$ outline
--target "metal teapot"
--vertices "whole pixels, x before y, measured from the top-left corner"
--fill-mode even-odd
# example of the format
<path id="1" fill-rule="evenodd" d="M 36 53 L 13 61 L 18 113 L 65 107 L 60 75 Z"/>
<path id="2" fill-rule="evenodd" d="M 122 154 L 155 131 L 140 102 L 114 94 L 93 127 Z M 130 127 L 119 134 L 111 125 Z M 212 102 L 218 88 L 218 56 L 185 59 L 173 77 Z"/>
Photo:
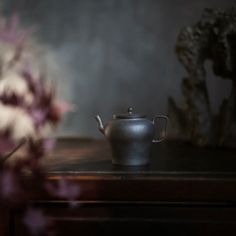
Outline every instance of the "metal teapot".
<path id="1" fill-rule="evenodd" d="M 155 117 L 152 121 L 146 118 L 146 116 L 137 114 L 134 113 L 132 108 L 130 106 L 127 113 L 121 114 L 117 114 L 113 115 L 113 119 L 111 120 L 104 126 L 99 115 L 95 117 L 98 123 L 98 127 L 102 134 L 107 138 L 110 143 L 112 152 L 112 162 L 113 164 L 129 166 L 136 166 L 147 165 L 150 160 L 150 151 L 152 143 L 158 143 L 164 140 L 166 135 L 166 129 L 168 118 L 169 117 L 161 115 Z M 165 119 L 164 137 L 160 139 L 154 139 L 155 133 L 155 127 L 157 119 Z"/>

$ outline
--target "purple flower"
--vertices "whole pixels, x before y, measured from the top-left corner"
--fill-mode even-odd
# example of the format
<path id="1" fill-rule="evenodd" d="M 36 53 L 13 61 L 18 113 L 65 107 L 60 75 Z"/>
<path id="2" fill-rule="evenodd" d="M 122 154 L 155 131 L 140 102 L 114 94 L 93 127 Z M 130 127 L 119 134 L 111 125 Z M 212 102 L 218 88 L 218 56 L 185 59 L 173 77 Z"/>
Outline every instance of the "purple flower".
<path id="1" fill-rule="evenodd" d="M 12 150 L 16 145 L 12 140 L 10 140 L 7 134 L 7 133 L 0 135 L 0 158 Z"/>
<path id="2" fill-rule="evenodd" d="M 2 20 L 0 28 L 0 40 L 4 42 L 6 42 L 12 44 L 16 46 L 22 46 L 27 37 L 32 33 L 32 29 L 26 30 L 20 30 L 19 27 L 19 18 L 17 14 L 14 14 L 8 22 L 5 22 Z"/>
<path id="3" fill-rule="evenodd" d="M 55 146 L 56 142 L 55 139 L 46 139 L 44 140 L 43 141 L 43 148 L 45 151 L 46 152 L 52 151 Z"/>
<path id="4" fill-rule="evenodd" d="M 21 196 L 21 191 L 19 183 L 17 179 L 17 175 L 16 174 L 13 170 L 7 169 L 6 169 L 2 171 L 0 177 L 0 192 L 3 199 L 13 202 L 17 202 L 19 197 Z"/>
<path id="5" fill-rule="evenodd" d="M 7 105 L 16 106 L 24 106 L 24 101 L 23 97 L 20 96 L 12 92 L 13 93 L 9 93 L 11 94 L 4 92 L 6 93 L 0 94 L 0 100 L 3 104 Z"/>
<path id="6" fill-rule="evenodd" d="M 53 184 L 46 179 L 40 163 L 41 158 L 45 156 L 45 153 L 52 150 L 55 144 L 55 140 L 51 139 L 45 139 L 47 129 L 54 128 L 58 123 L 65 112 L 72 110 L 72 106 L 62 101 L 56 101 L 55 87 L 51 84 L 47 83 L 44 72 L 38 73 L 41 75 L 35 75 L 33 68 L 24 56 L 23 52 L 26 48 L 25 40 L 31 30 L 21 30 L 19 27 L 19 19 L 17 15 L 13 15 L 11 19 L 7 22 L 0 22 L 0 41 L 8 43 L 11 51 L 10 58 L 6 57 L 6 60 L 1 60 L 0 65 L 1 69 L 0 88 L 1 88 L 0 95 L 1 118 L 0 133 L 0 159 L 2 155 L 2 160 L 1 164 L 9 157 L 24 145 L 24 158 L 20 159 L 16 158 L 13 165 L 4 164 L 0 170 L 0 204 L 4 205 L 6 201 L 12 204 L 19 204 L 26 206 L 30 196 L 27 196 L 28 191 L 24 191 L 22 173 L 30 172 L 35 188 L 45 188 L 48 192 L 61 198 L 69 199 L 71 206 L 75 206 L 76 200 L 80 192 L 80 187 L 64 178 L 60 179 L 57 184 Z M 42 211 L 32 208 L 28 208 L 23 219 L 24 224 L 28 227 L 32 235 L 40 235 L 46 231 L 50 222 L 44 215 Z"/>
<path id="7" fill-rule="evenodd" d="M 40 109 L 32 109 L 30 112 L 30 114 L 32 117 L 36 126 L 41 125 L 44 123 L 46 118 L 47 114 L 46 110 Z"/>
<path id="8" fill-rule="evenodd" d="M 42 235 L 47 229 L 48 224 L 48 220 L 44 215 L 41 210 L 36 209 L 32 208 L 28 208 L 23 219 L 23 222 L 27 227 L 32 235 Z"/>
<path id="9" fill-rule="evenodd" d="M 48 191 L 50 193 L 60 198 L 69 200 L 70 206 L 72 206 L 72 207 L 77 205 L 76 202 L 75 202 L 80 193 L 80 187 L 76 184 L 68 180 L 63 177 L 61 177 L 56 186 L 51 183 L 50 182 L 46 183 L 46 188 Z"/>

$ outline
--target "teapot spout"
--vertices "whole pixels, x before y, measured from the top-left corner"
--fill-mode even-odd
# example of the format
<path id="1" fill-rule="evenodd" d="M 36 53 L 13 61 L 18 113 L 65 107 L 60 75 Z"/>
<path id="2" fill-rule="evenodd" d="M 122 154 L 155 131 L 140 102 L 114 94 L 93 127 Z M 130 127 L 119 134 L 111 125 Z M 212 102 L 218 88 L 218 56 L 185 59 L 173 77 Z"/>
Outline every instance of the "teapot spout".
<path id="1" fill-rule="evenodd" d="M 95 118 L 98 124 L 98 127 L 101 133 L 104 134 L 104 127 L 101 119 L 99 115 L 98 114 Z"/>

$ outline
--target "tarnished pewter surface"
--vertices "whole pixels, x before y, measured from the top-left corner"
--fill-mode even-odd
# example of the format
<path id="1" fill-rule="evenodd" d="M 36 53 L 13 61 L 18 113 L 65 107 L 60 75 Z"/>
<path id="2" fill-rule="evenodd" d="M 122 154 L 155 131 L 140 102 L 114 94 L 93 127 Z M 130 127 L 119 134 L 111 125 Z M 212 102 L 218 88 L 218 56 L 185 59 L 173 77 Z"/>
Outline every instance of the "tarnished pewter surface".
<path id="1" fill-rule="evenodd" d="M 145 115 L 141 115 L 137 114 L 133 111 L 133 108 L 129 107 L 127 113 L 113 115 L 113 119 L 109 120 L 107 124 L 103 126 L 103 122 L 98 114 L 95 118 L 98 124 L 98 129 L 105 137 L 110 144 L 112 153 L 112 163 L 116 165 L 129 166 L 141 166 L 148 165 L 150 161 L 150 155 L 151 147 L 152 143 L 158 143 L 164 140 L 166 135 L 166 127 L 168 119 L 167 117 L 162 115 L 158 116 L 155 116 L 153 120 L 147 119 Z M 159 127 L 159 119 L 165 120 L 165 124 L 164 131 L 165 135 L 159 139 L 154 139 L 157 126 Z"/>

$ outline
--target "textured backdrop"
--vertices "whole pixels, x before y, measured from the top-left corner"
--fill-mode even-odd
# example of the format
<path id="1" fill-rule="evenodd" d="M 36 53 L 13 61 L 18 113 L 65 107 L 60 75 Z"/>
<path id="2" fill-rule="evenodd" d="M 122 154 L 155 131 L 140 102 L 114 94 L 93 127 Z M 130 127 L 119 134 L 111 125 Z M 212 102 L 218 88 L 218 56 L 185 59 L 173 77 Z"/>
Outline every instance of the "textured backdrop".
<path id="1" fill-rule="evenodd" d="M 133 106 L 138 112 L 147 114 L 151 118 L 154 114 L 167 113 L 167 99 L 170 95 L 181 101 L 180 81 L 186 73 L 178 62 L 174 52 L 174 47 L 179 30 L 183 27 L 195 23 L 200 17 L 202 11 L 205 7 L 220 8 L 232 7 L 235 0 L 197 0 L 193 1 L 187 0 L 61 0 L 2 0 L 1 14 L 8 15 L 17 10 L 26 25 L 36 25 L 38 29 L 35 36 L 46 48 L 45 52 L 49 68 L 53 59 L 53 66 L 57 65 L 57 72 L 56 76 L 62 95 L 77 106 L 77 111 L 67 116 L 63 123 L 59 134 L 101 137 L 97 130 L 94 115 L 98 113 L 106 120 L 110 118 L 113 113 L 125 111 L 128 106 Z M 230 84 L 214 77 L 209 69 L 210 75 L 208 81 L 212 101 L 216 110 L 221 99 L 228 91 Z"/>

